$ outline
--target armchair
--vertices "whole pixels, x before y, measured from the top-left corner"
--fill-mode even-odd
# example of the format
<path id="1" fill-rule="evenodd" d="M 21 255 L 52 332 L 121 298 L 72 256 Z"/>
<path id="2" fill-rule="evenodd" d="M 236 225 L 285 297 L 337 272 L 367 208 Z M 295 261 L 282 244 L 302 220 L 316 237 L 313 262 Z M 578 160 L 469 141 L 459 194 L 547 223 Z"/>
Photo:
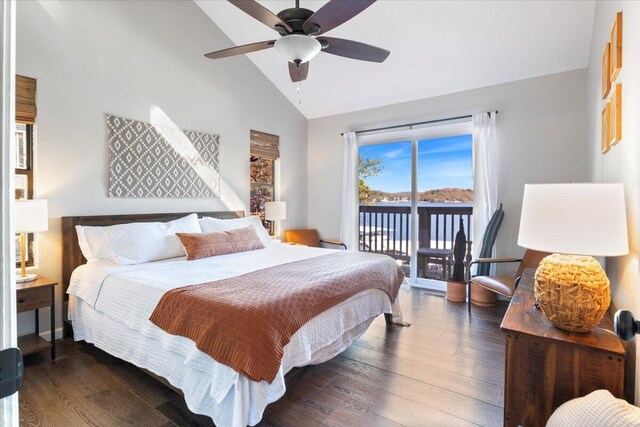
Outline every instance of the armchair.
<path id="1" fill-rule="evenodd" d="M 343 242 L 331 239 L 320 239 L 318 231 L 315 229 L 297 229 L 295 230 L 285 230 L 283 236 L 283 242 L 287 242 L 313 247 L 321 247 L 325 244 L 343 247 L 346 251 L 347 247 Z"/>
<path id="2" fill-rule="evenodd" d="M 496 241 L 498 232 L 504 219 L 504 213 L 502 204 L 501 203 L 492 216 L 486 228 L 483 236 L 482 243 L 478 257 L 475 262 L 471 262 L 472 260 L 470 249 L 472 242 L 468 240 L 469 251 L 467 255 L 466 267 L 467 291 L 468 310 L 470 311 L 471 303 L 471 284 L 470 280 L 471 274 L 471 268 L 473 265 L 477 265 L 476 276 L 486 276 L 489 274 L 491 265 L 485 262 L 478 262 L 478 259 L 486 259 L 490 258 Z"/>
<path id="3" fill-rule="evenodd" d="M 542 259 L 550 253 L 531 250 L 527 250 L 522 258 L 480 258 L 475 260 L 470 263 L 467 272 L 468 304 L 468 310 L 471 311 L 472 291 L 472 283 L 489 291 L 511 298 L 513 295 L 519 283 L 524 270 L 528 268 L 537 268 Z M 520 264 L 515 276 L 499 276 L 477 275 L 471 278 L 471 265 L 488 265 L 496 263 L 513 263 L 519 262 Z"/>

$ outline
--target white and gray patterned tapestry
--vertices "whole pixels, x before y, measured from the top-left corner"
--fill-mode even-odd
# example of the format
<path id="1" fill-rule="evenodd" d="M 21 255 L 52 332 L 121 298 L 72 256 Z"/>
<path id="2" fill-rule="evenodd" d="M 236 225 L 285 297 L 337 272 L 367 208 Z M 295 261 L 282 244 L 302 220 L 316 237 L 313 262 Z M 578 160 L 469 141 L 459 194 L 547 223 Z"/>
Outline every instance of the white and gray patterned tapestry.
<path id="1" fill-rule="evenodd" d="M 159 198 L 219 198 L 220 179 L 218 158 L 219 148 L 219 136 L 200 132 L 188 131 L 128 119 L 106 114 L 110 157 L 108 197 Z"/>

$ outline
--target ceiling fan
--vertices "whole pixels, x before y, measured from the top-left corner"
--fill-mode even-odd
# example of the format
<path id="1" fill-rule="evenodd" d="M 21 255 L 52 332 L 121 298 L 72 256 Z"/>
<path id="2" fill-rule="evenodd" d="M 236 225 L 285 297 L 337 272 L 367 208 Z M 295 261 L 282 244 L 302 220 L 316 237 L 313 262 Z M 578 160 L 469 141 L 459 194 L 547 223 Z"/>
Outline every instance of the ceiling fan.
<path id="1" fill-rule="evenodd" d="M 204 56 L 211 59 L 218 59 L 268 49 L 273 47 L 289 61 L 289 74 L 293 82 L 298 82 L 306 79 L 309 71 L 309 61 L 321 51 L 331 54 L 348 58 L 379 63 L 385 61 L 390 52 L 384 49 L 356 41 L 323 36 L 327 32 L 349 20 L 374 3 L 377 0 L 331 0 L 315 12 L 299 7 L 299 0 L 295 0 L 295 7 L 282 10 L 277 15 L 253 0 L 227 0 L 232 4 L 254 18 L 278 32 L 281 37 L 277 39 L 242 45 L 209 53 Z"/>

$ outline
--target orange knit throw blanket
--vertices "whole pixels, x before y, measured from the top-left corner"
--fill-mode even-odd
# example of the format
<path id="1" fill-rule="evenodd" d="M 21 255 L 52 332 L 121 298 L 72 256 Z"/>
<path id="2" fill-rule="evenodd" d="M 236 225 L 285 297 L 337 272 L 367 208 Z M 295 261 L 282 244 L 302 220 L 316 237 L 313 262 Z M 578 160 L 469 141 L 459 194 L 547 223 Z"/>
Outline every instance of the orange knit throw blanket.
<path id="1" fill-rule="evenodd" d="M 169 333 L 186 337 L 194 341 L 198 349 L 254 381 L 264 380 L 271 383 L 279 370 L 285 347 L 295 332 L 313 317 L 363 291 L 371 289 L 380 289 L 386 292 L 392 301 L 396 299 L 404 274 L 394 260 L 388 256 L 352 251 L 342 251 L 260 270 L 234 277 L 207 283 L 177 288 L 164 294 L 151 316 L 150 320 L 159 327 Z"/>

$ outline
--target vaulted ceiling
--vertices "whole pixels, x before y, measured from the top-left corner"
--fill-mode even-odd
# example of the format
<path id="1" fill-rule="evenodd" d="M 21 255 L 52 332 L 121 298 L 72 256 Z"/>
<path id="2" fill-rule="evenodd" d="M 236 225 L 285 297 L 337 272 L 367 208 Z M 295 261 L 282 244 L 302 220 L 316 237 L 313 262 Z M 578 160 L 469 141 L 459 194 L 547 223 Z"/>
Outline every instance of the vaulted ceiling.
<path id="1" fill-rule="evenodd" d="M 311 60 L 308 79 L 302 82 L 299 94 L 296 85 L 290 81 L 286 60 L 273 49 L 247 54 L 250 59 L 307 118 L 315 118 L 450 93 L 586 67 L 588 63 L 595 1 L 423 1 L 380 0 L 351 20 L 330 32 L 328 36 L 351 39 L 386 48 L 392 53 L 383 64 L 356 61 L 323 53 Z M 216 25 L 237 45 L 278 38 L 278 34 L 224 0 L 194 0 Z M 294 6 L 294 0 L 270 0 L 259 2 L 275 13 Z M 327 1 L 301 0 L 300 7 L 318 10 Z M 226 61 L 238 61 L 237 57 L 216 60 L 217 66 L 224 67 Z M 218 43 L 211 44 L 211 51 L 226 48 Z"/>

